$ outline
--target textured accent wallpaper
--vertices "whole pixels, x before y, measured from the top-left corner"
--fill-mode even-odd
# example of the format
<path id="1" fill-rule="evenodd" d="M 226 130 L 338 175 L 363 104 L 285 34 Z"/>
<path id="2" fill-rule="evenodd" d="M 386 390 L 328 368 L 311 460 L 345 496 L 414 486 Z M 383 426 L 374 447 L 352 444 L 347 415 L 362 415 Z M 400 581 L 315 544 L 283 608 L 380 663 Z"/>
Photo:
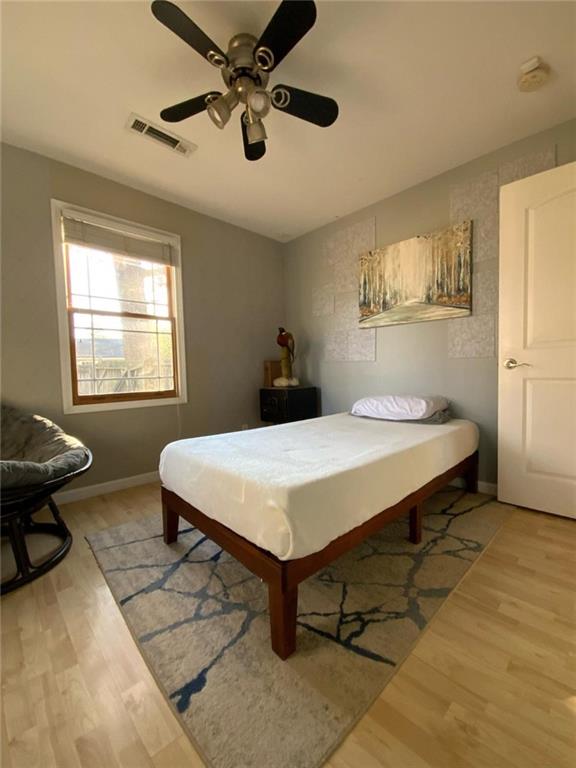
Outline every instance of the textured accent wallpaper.
<path id="1" fill-rule="evenodd" d="M 456 224 L 466 220 L 473 220 L 472 250 L 473 258 L 472 293 L 472 316 L 448 320 L 448 358 L 494 358 L 497 352 L 498 305 L 499 197 L 500 186 L 555 167 L 555 149 L 553 145 L 545 150 L 529 154 L 503 164 L 496 170 L 484 173 L 463 183 L 452 186 L 450 194 L 450 224 Z M 314 290 L 312 296 L 312 316 L 322 319 L 323 358 L 328 361 L 368 362 L 376 360 L 376 328 L 358 328 L 358 284 L 359 254 L 375 248 L 375 217 L 339 230 L 326 238 L 321 248 L 322 270 L 326 280 Z"/>
<path id="2" fill-rule="evenodd" d="M 327 276 L 326 281 L 314 291 L 312 301 L 312 315 L 323 319 L 324 359 L 331 361 L 376 361 L 376 329 L 359 329 L 358 324 L 359 311 L 358 296 L 359 254 L 375 248 L 375 217 L 347 227 L 338 231 L 325 240 L 322 249 L 322 273 Z"/>
<path id="3" fill-rule="evenodd" d="M 500 186 L 555 167 L 555 148 L 551 146 L 545 150 L 529 154 L 503 164 L 496 171 L 485 173 L 464 183 L 452 187 L 450 197 L 450 220 L 454 224 L 467 219 L 473 219 L 473 242 L 472 317 L 449 320 L 448 356 L 452 358 L 494 358 L 497 353 L 499 246 L 499 192 Z"/>

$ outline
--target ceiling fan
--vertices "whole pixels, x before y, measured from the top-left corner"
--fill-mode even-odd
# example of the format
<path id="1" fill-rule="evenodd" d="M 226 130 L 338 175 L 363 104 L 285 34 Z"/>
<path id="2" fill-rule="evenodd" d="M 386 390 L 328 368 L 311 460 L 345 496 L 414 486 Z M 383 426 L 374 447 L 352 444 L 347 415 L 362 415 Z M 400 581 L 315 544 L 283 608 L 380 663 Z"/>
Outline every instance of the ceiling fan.
<path id="1" fill-rule="evenodd" d="M 269 75 L 313 26 L 316 20 L 316 7 L 313 0 L 282 0 L 259 40 L 247 32 L 232 36 L 226 54 L 179 8 L 167 0 L 153 0 L 151 9 L 156 18 L 220 71 L 227 90 L 223 95 L 220 91 L 211 91 L 161 110 L 161 119 L 170 122 L 177 122 L 205 111 L 217 127 L 224 128 L 237 105 L 242 104 L 241 127 L 245 157 L 252 161 L 260 159 L 265 153 L 267 136 L 263 120 L 272 108 L 323 127 L 332 125 L 338 116 L 338 105 L 333 99 L 283 84 L 277 85 L 267 91 Z"/>

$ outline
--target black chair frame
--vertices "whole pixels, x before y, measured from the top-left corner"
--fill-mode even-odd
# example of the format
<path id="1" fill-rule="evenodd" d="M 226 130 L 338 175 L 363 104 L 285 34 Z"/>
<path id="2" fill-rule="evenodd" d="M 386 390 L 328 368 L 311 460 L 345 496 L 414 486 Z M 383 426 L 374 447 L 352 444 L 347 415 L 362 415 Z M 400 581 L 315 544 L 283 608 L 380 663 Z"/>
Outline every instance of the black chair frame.
<path id="1" fill-rule="evenodd" d="M 72 542 L 72 535 L 64 521 L 52 496 L 71 481 L 88 470 L 92 463 L 92 453 L 88 451 L 87 459 L 83 466 L 69 473 L 33 487 L 1 488 L 0 492 L 1 534 L 9 539 L 17 568 L 16 575 L 0 584 L 0 594 L 6 594 L 14 589 L 30 582 L 47 572 L 63 559 L 70 549 Z M 61 538 L 61 544 L 45 559 L 37 565 L 32 563 L 26 543 L 26 534 L 47 534 Z M 55 522 L 35 522 L 32 516 L 48 505 Z"/>

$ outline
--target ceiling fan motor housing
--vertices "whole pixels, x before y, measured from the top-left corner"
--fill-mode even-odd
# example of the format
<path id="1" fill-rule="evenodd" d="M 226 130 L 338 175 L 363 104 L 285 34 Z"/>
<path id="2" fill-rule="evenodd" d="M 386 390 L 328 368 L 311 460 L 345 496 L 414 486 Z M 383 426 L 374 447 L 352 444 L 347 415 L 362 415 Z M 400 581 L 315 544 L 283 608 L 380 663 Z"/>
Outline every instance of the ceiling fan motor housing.
<path id="1" fill-rule="evenodd" d="M 254 50 L 258 40 L 252 35 L 245 32 L 231 37 L 227 54 L 229 65 L 221 71 L 225 84 L 230 88 L 241 78 L 245 78 L 253 82 L 255 86 L 266 87 L 270 76 L 260 69 L 254 59 Z M 242 82 L 237 89 L 240 100 L 245 101 L 241 97 L 241 92 L 248 90 L 248 83 Z"/>
<path id="2" fill-rule="evenodd" d="M 229 43 L 228 53 L 229 67 L 233 71 L 239 68 L 253 69 L 255 65 L 253 56 L 253 52 L 257 42 L 256 38 L 252 35 L 247 33 L 240 33 L 232 37 Z"/>

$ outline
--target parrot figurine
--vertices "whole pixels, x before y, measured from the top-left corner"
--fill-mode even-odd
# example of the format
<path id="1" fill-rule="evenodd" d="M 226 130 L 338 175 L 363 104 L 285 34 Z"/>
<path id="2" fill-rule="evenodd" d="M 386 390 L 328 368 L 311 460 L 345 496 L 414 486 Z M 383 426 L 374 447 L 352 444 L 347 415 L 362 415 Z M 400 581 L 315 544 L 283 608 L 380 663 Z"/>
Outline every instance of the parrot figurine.
<path id="1" fill-rule="evenodd" d="M 280 361 L 281 367 L 282 377 L 274 381 L 274 386 L 294 386 L 298 384 L 298 380 L 293 378 L 292 365 L 294 358 L 295 343 L 292 334 L 286 331 L 284 327 L 278 327 L 277 343 L 281 348 L 281 357 Z M 276 382 L 282 382 L 278 385 Z"/>
<path id="2" fill-rule="evenodd" d="M 293 361 L 295 356 L 294 352 L 295 348 L 295 344 L 293 335 L 289 332 L 288 332 L 282 327 L 278 328 L 279 333 L 277 337 L 277 342 L 279 346 L 283 347 L 288 349 L 290 360 Z"/>

